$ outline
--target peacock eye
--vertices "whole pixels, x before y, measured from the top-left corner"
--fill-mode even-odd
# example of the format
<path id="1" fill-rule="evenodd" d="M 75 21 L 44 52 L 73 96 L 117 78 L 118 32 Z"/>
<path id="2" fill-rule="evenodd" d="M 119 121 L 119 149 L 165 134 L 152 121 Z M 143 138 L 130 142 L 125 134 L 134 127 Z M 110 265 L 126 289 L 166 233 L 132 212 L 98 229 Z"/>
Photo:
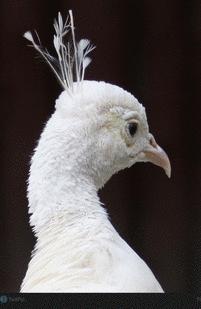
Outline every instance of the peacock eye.
<path id="1" fill-rule="evenodd" d="M 131 136 L 132 138 L 134 136 L 137 131 L 138 125 L 137 123 L 133 122 L 128 124 L 128 129 L 129 133 Z"/>

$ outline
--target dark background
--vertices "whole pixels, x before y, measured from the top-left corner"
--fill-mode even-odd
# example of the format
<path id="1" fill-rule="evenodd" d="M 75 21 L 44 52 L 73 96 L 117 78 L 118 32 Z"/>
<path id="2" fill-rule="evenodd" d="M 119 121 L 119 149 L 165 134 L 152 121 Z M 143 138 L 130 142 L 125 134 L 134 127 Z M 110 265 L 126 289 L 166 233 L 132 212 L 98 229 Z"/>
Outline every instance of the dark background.
<path id="1" fill-rule="evenodd" d="M 62 90 L 48 67 L 35 57 L 35 51 L 27 47 L 27 41 L 21 36 L 25 31 L 37 29 L 43 44 L 51 49 L 53 30 L 53 20 L 59 10 L 66 16 L 68 9 L 73 9 L 76 27 L 77 39 L 88 37 L 97 47 L 93 54 L 93 61 L 86 73 L 86 79 L 102 80 L 119 85 L 133 93 L 146 108 L 151 131 L 161 146 L 168 152 L 172 165 L 172 177 L 170 181 L 160 169 L 150 164 L 138 164 L 114 176 L 100 193 L 102 201 L 106 204 L 113 224 L 121 235 L 152 269 L 165 291 L 201 292 L 201 222 L 200 218 L 201 152 L 200 124 L 201 118 L 200 85 L 201 53 L 201 3 L 197 0 L 186 1 L 112 0 L 57 1 L 21 0 L 1 0 L 0 7 L 0 99 L 1 171 L 0 194 L 1 198 L 0 215 L 0 290 L 7 292 L 18 291 L 30 258 L 30 253 L 34 245 L 34 238 L 28 224 L 26 185 L 31 154 L 44 124 L 54 109 L 54 102 Z"/>

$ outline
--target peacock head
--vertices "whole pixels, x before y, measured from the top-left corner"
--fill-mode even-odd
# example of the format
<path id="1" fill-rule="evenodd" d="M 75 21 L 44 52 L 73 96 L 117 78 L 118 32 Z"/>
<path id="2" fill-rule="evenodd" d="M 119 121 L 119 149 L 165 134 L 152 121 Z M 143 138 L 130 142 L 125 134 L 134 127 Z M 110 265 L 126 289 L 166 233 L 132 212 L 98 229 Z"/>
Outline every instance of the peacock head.
<path id="1" fill-rule="evenodd" d="M 77 141 L 74 155 L 75 161 L 81 170 L 89 174 L 93 179 L 99 188 L 115 173 L 123 169 L 131 166 L 137 162 L 151 162 L 163 168 L 170 178 L 171 169 L 168 157 L 161 147 L 158 146 L 153 136 L 150 132 L 144 107 L 138 101 L 133 95 L 119 87 L 105 82 L 89 81 L 83 81 L 82 87 L 71 96 L 64 90 L 56 102 L 56 107 L 55 116 L 57 120 L 56 122 L 66 128 L 62 134 L 66 136 L 66 142 L 64 139 L 64 143 L 69 144 L 69 136 L 71 136 L 71 140 Z M 66 158 L 68 161 L 68 153 Z M 74 87 L 79 86 L 75 84 Z"/>
<path id="2" fill-rule="evenodd" d="M 102 82 L 84 80 L 84 73 L 91 60 L 88 56 L 89 52 L 93 50 L 94 47 L 90 45 L 90 41 L 85 39 L 76 44 L 75 40 L 74 25 L 72 11 L 69 11 L 70 22 L 68 18 L 64 24 L 60 12 L 54 24 L 55 32 L 53 43 L 58 57 L 55 58 L 50 55 L 47 50 L 42 48 L 41 44 L 35 42 L 30 32 L 25 33 L 25 38 L 31 41 L 32 45 L 41 55 L 51 67 L 64 90 L 56 102 L 56 108 L 55 112 L 49 121 L 44 132 L 43 136 L 47 136 L 46 141 L 50 141 L 50 135 L 54 136 L 54 150 L 51 142 L 50 146 L 51 160 L 57 164 L 57 171 L 62 170 L 65 161 L 73 171 L 74 175 L 86 176 L 94 181 L 97 188 L 102 187 L 107 180 L 115 173 L 122 169 L 132 166 L 135 162 L 151 162 L 163 168 L 169 177 L 171 173 L 170 163 L 166 153 L 157 144 L 153 136 L 150 134 L 144 107 L 138 101 L 134 96 L 117 86 Z M 64 37 L 71 33 L 72 44 L 64 42 Z M 62 161 L 62 169 L 60 164 Z"/>

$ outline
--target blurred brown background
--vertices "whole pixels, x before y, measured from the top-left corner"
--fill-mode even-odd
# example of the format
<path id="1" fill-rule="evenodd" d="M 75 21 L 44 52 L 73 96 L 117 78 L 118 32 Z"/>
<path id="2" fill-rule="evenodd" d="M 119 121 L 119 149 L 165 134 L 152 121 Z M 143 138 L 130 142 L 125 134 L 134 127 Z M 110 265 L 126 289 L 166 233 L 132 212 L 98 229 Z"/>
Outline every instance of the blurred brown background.
<path id="1" fill-rule="evenodd" d="M 197 0 L 186 1 L 110 0 L 76 0 L 72 1 L 64 0 L 41 1 L 37 0 L 0 0 L 0 60 L 1 148 L 1 171 L 0 194 L 1 198 L 0 219 L 0 291 L 11 292 L 18 291 L 26 270 L 34 243 L 34 238 L 28 224 L 26 192 L 26 184 L 31 154 L 44 124 L 54 109 L 54 101 L 62 90 L 47 66 L 39 59 L 34 59 L 36 54 L 33 49 L 27 47 L 27 41 L 21 36 L 25 31 L 37 29 L 44 45 L 51 49 L 53 30 L 53 20 L 59 10 L 65 16 L 68 9 L 73 9 L 76 26 L 77 39 L 88 37 L 97 47 L 93 54 L 93 61 L 86 73 L 86 79 L 104 80 L 118 85 L 133 93 L 146 107 L 151 131 L 169 155 L 172 165 L 172 177 L 170 181 L 160 169 L 149 164 L 139 164 L 114 176 L 100 193 L 102 201 L 106 203 L 112 222 L 121 235 L 149 265 L 166 291 L 201 292 L 201 222 L 200 217 L 201 187 L 201 140 L 200 136 L 201 108 L 200 95 L 201 43 L 201 3 Z"/>

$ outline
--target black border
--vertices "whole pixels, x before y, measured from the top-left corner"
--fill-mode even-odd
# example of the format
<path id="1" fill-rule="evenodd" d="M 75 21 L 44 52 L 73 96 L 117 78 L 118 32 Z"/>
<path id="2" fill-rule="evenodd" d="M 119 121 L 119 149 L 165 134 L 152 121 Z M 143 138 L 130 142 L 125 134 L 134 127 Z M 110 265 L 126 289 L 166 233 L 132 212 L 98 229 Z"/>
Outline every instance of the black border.
<path id="1" fill-rule="evenodd" d="M 161 294 L 153 294 L 143 293 L 137 294 L 117 293 L 109 294 L 100 293 L 96 294 L 90 293 L 82 293 L 84 294 L 76 293 L 71 294 L 65 293 L 16 293 L 0 293 L 0 308 L 51 308 L 58 308 L 77 309 L 81 308 L 92 309 L 90 308 L 119 309 L 160 309 L 158 308 L 167 309 L 177 308 L 186 309 L 201 309 L 201 296 L 199 296 L 188 294 L 171 293 Z"/>

